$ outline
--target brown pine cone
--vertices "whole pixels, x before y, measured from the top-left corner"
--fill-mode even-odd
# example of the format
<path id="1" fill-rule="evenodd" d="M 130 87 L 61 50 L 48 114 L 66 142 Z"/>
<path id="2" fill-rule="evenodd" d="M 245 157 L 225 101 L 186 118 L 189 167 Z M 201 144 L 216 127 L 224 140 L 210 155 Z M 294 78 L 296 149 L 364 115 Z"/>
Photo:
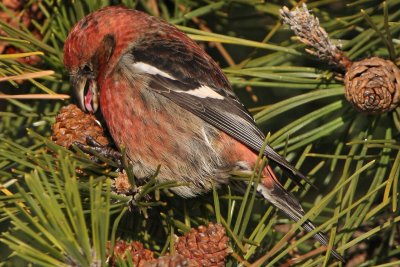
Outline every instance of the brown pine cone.
<path id="1" fill-rule="evenodd" d="M 60 112 L 56 117 L 56 122 L 52 126 L 52 135 L 51 139 L 57 144 L 64 147 L 69 148 L 73 142 L 78 142 L 86 144 L 86 138 L 90 136 L 90 137 L 94 138 L 97 142 L 104 146 L 109 144 L 108 140 L 104 133 L 103 129 L 96 120 L 95 116 L 85 113 L 75 105 L 71 104 L 70 105 L 63 107 Z"/>
<path id="2" fill-rule="evenodd" d="M 179 267 L 199 267 L 200 265 L 194 260 L 189 259 L 179 254 L 175 254 L 177 255 L 169 255 L 163 256 L 153 260 L 147 261 L 142 265 L 138 265 L 138 267 Z"/>
<path id="3" fill-rule="evenodd" d="M 190 232 L 179 238 L 175 246 L 177 252 L 187 258 L 192 259 L 198 262 L 199 266 L 225 266 L 226 259 L 230 250 L 228 243 L 229 239 L 226 235 L 225 228 L 218 224 L 209 223 L 208 227 L 203 226 L 199 226 L 197 230 L 192 228 Z"/>
<path id="4" fill-rule="evenodd" d="M 127 256 L 127 253 L 131 254 L 131 255 L 134 265 L 139 267 L 145 266 L 146 262 L 154 259 L 153 253 L 151 250 L 145 249 L 142 243 L 135 241 L 133 241 L 129 243 L 123 240 L 118 240 L 115 245 L 114 248 L 114 253 L 113 258 L 110 259 L 110 265 L 112 266 L 116 266 L 116 262 L 115 257 L 117 257 L 121 259 L 126 260 Z M 108 248 L 109 249 L 110 243 L 107 244 Z M 110 254 L 109 250 L 108 252 Z"/>
<path id="5" fill-rule="evenodd" d="M 400 102 L 400 70 L 393 62 L 376 57 L 372 57 L 353 63 L 348 69 L 345 76 L 345 98 L 359 110 L 371 114 L 377 114 L 390 111 L 396 108 Z"/>

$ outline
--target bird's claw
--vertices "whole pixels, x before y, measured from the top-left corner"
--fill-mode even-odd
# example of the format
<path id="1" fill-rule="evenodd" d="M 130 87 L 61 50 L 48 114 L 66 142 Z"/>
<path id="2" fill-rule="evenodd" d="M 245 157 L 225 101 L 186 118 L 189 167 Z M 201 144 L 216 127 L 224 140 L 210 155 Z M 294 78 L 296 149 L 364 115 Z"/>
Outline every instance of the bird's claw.
<path id="1" fill-rule="evenodd" d="M 112 147 L 103 145 L 98 142 L 91 136 L 87 136 L 86 139 L 86 144 L 84 144 L 80 142 L 75 142 L 72 144 L 76 145 L 79 149 L 88 154 L 89 154 L 95 158 L 98 158 L 98 156 L 106 158 L 111 160 L 115 162 L 118 166 L 118 168 L 123 168 L 122 159 L 122 154 L 118 151 L 116 150 Z"/>

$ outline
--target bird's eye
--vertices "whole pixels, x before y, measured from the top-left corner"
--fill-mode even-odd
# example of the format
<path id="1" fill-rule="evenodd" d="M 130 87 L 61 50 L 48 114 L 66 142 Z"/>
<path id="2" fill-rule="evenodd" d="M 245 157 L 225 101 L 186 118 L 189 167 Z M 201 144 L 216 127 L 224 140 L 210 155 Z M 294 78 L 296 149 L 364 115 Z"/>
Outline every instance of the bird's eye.
<path id="1" fill-rule="evenodd" d="M 84 64 L 82 68 L 81 71 L 82 69 L 82 74 L 87 75 L 91 74 L 92 72 L 92 71 L 89 65 L 85 64 L 85 66 Z"/>

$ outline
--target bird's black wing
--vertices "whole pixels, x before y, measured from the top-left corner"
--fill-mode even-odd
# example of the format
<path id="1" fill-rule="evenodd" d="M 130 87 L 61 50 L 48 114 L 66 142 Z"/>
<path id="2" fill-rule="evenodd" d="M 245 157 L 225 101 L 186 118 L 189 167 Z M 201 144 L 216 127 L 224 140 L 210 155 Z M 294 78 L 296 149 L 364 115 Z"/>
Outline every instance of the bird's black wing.
<path id="1" fill-rule="evenodd" d="M 234 138 L 257 152 L 261 151 L 265 136 L 258 128 L 252 116 L 236 96 L 232 90 L 226 77 L 217 65 L 207 54 L 191 41 L 190 45 L 185 45 L 181 41 L 167 40 L 160 38 L 136 46 L 126 53 L 127 60 L 131 62 L 129 67 L 135 72 L 139 72 L 147 75 L 150 88 L 219 129 L 225 132 Z M 284 169 L 298 185 L 302 179 L 311 184 L 307 177 L 300 172 L 280 155 L 267 145 L 264 151 L 264 155 Z"/>
<path id="2" fill-rule="evenodd" d="M 208 86 L 194 83 L 187 84 L 158 75 L 154 75 L 149 83 L 149 87 L 172 101 L 187 110 L 246 145 L 256 151 L 261 151 L 265 136 L 259 129 L 255 123 L 252 117 L 247 110 L 238 100 L 227 95 L 214 94 L 219 91 Z M 268 158 L 282 167 L 291 173 L 298 184 L 300 178 L 309 182 L 307 178 L 276 152 L 271 147 L 267 145 L 265 149 L 264 153 Z M 208 97 L 206 93 L 210 93 Z"/>

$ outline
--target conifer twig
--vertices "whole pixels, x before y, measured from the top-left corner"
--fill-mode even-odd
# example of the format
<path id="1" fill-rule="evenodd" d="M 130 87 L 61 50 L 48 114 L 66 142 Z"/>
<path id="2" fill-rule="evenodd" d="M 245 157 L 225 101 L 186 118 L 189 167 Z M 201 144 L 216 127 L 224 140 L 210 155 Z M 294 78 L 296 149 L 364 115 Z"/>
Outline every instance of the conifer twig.
<path id="1" fill-rule="evenodd" d="M 350 60 L 344 55 L 339 46 L 333 43 L 330 39 L 326 31 L 320 26 L 319 19 L 311 14 L 306 5 L 304 3 L 301 8 L 297 8 L 291 12 L 285 5 L 280 11 L 280 14 L 283 20 L 283 22 L 289 26 L 303 43 L 312 48 L 313 49 L 306 49 L 307 52 L 321 59 L 327 61 L 331 64 L 341 67 L 345 69 L 351 64 Z"/>

